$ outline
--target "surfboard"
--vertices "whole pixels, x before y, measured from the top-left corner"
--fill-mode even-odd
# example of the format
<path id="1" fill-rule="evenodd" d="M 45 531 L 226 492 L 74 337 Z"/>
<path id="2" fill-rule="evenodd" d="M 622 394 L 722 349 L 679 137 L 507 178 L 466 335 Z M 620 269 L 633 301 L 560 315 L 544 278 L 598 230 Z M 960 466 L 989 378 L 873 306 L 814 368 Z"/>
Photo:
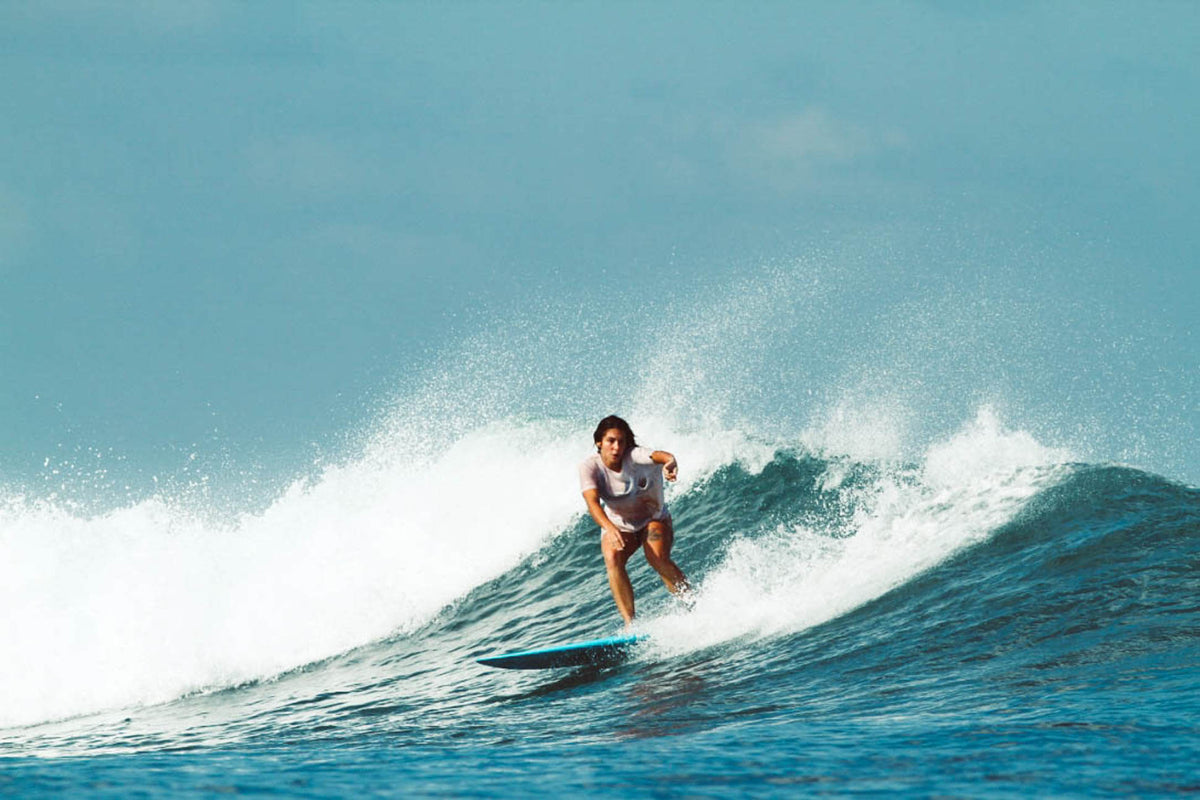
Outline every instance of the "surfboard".
<path id="1" fill-rule="evenodd" d="M 497 655 L 477 659 L 478 663 L 488 666 L 510 669 L 540 669 L 585 666 L 608 666 L 618 663 L 628 657 L 634 646 L 648 637 L 642 635 L 629 635 L 595 640 Z"/>

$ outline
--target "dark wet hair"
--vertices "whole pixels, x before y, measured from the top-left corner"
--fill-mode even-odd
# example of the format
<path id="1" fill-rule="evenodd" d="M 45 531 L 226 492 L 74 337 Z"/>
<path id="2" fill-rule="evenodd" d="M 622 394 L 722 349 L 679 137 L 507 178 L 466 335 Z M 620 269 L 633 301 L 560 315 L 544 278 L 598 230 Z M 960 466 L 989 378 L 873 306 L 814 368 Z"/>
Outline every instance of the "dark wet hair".
<path id="1" fill-rule="evenodd" d="M 601 441 L 606 431 L 615 428 L 623 432 L 626 439 L 626 446 L 631 451 L 636 445 L 634 434 L 628 423 L 620 417 L 615 415 L 609 415 L 600 421 L 594 433 L 594 443 L 598 445 Z"/>

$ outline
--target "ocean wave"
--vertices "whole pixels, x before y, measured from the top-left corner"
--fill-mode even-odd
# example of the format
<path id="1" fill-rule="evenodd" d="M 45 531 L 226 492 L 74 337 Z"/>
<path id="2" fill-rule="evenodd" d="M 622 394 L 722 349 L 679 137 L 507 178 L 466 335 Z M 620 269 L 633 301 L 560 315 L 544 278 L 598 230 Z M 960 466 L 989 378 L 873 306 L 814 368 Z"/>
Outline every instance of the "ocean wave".
<path id="1" fill-rule="evenodd" d="M 384 679 L 396 648 L 425 653 L 439 679 L 416 693 L 436 694 L 463 659 L 487 650 L 612 632 L 619 622 L 611 607 L 590 521 L 582 516 L 572 470 L 588 432 L 558 423 L 487 424 L 418 463 L 368 458 L 329 470 L 315 483 L 298 483 L 265 511 L 218 530 L 165 503 L 151 502 L 88 519 L 49 507 L 9 506 L 0 525 L 5 553 L 5 635 L 16 654 L 4 663 L 4 725 L 20 727 L 112 709 L 143 707 L 261 682 L 367 649 L 371 678 L 326 676 L 351 687 Z M 1102 525 L 1092 516 L 1130 503 L 1174 515 L 1195 521 L 1196 493 L 1134 470 L 1074 465 L 1020 431 L 1007 431 L 990 409 L 914 463 L 860 460 L 802 444 L 769 446 L 737 434 L 672 433 L 663 421 L 642 426 L 679 453 L 687 476 L 671 495 L 679 536 L 675 555 L 698 586 L 691 608 L 673 604 L 644 566 L 633 565 L 642 628 L 653 635 L 648 661 L 688 659 L 730 650 L 758 651 L 871 611 L 873 623 L 917 640 L 928 630 L 893 616 L 891 605 L 916 594 L 945 610 L 922 624 L 986 629 L 1000 624 L 1005 598 L 1044 594 L 1043 585 L 1095 579 L 1114 559 L 1112 547 L 1144 526 L 1159 532 L 1165 522 L 1120 516 Z M 1092 571 L 1057 573 L 1066 558 L 1082 559 L 1104 542 Z M 982 595 L 981 607 L 963 620 L 948 614 Z M 520 515 L 495 513 L 510 508 L 514 490 L 524 502 Z M 1156 541 L 1142 552 L 1184 555 Z M 1136 569 L 1118 580 L 1141 587 Z"/>

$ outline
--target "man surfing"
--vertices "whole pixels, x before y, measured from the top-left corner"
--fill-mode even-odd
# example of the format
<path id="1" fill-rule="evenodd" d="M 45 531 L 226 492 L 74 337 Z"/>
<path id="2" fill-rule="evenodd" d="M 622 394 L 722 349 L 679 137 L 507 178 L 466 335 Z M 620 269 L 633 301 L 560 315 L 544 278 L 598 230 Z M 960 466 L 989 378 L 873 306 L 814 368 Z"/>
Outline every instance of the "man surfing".
<path id="1" fill-rule="evenodd" d="M 676 594 L 689 590 L 686 577 L 670 557 L 674 534 L 671 516 L 664 501 L 663 478 L 676 481 L 678 466 L 672 453 L 637 446 L 633 432 L 625 420 L 617 416 L 609 416 L 601 420 L 594 432 L 595 452 L 583 460 L 579 467 L 581 491 L 590 514 L 601 529 L 601 546 L 610 587 L 619 612 L 628 627 L 635 615 L 633 587 L 626 571 L 626 562 L 639 547 L 643 547 L 648 564 L 659 574 L 669 591 Z"/>

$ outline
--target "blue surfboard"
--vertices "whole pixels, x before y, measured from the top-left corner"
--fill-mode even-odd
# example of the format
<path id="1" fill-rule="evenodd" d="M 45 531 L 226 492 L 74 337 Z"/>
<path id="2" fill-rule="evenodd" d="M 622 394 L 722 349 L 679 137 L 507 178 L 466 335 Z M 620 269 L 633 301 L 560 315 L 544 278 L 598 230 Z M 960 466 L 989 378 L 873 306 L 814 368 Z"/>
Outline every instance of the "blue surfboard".
<path id="1" fill-rule="evenodd" d="M 490 666 L 511 669 L 540 669 L 585 666 L 606 666 L 618 663 L 628 657 L 634 646 L 648 637 L 641 635 L 630 635 L 497 655 L 478 659 L 478 663 Z"/>

